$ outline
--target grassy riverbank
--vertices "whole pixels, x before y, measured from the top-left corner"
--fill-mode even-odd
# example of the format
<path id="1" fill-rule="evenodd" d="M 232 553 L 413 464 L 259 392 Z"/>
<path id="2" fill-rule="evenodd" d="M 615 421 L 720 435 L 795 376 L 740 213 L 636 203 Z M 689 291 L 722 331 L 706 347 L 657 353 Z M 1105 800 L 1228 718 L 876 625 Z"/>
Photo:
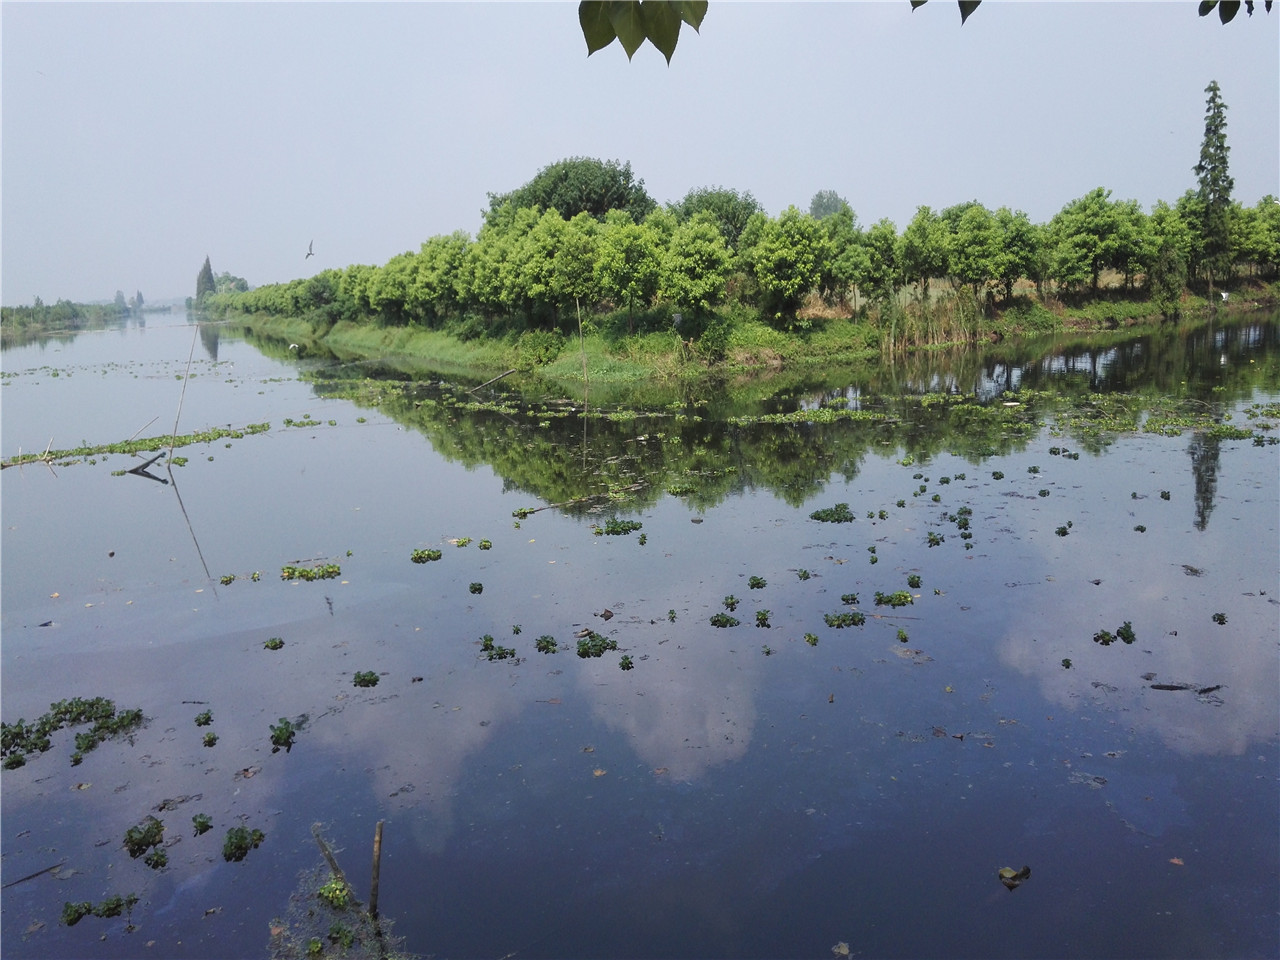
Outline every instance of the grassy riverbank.
<path id="1" fill-rule="evenodd" d="M 821 318 L 810 330 L 785 333 L 743 312 L 718 314 L 696 339 L 684 340 L 671 327 L 628 335 L 624 322 L 589 322 L 582 337 L 516 326 L 481 337 L 463 326 L 446 324 L 432 330 L 416 325 L 392 326 L 344 321 L 332 324 L 300 317 L 230 314 L 226 318 L 255 337 L 277 342 L 287 349 L 295 343 L 302 355 L 324 353 L 343 360 L 410 359 L 440 371 L 473 376 L 495 375 L 511 369 L 536 372 L 546 380 L 572 385 L 586 382 L 603 385 L 655 381 L 676 382 L 697 380 L 709 375 L 728 376 L 878 361 L 881 357 L 953 346 L 966 342 L 1012 342 L 1028 337 L 1089 335 L 1106 331 L 1154 329 L 1169 325 L 1149 301 L 1116 297 L 1048 308 L 1024 298 L 962 331 L 942 313 L 946 306 L 907 304 L 894 318 L 878 313 Z M 1235 313 L 1275 300 L 1275 285 L 1239 289 L 1236 299 L 1220 309 Z M 912 350 L 890 349 L 904 324 L 919 332 L 931 323 L 939 330 Z M 1178 325 L 1191 326 L 1206 320 L 1213 305 L 1189 295 Z"/>

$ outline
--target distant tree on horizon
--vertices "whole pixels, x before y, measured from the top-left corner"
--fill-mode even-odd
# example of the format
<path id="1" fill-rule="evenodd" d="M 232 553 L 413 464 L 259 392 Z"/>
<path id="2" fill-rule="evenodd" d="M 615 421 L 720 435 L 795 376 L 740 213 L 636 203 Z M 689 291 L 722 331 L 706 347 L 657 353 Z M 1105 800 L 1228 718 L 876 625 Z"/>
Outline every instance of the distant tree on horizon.
<path id="1" fill-rule="evenodd" d="M 196 288 L 196 303 L 202 302 L 207 296 L 216 292 L 216 284 L 209 257 L 207 254 L 204 263 L 198 274 Z"/>

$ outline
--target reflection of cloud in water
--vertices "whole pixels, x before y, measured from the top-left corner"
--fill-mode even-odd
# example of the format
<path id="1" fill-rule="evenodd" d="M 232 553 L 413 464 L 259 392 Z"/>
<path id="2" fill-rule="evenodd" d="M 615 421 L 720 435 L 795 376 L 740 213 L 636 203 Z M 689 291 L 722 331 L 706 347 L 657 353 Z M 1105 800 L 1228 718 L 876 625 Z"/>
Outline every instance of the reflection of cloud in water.
<path id="1" fill-rule="evenodd" d="M 1123 715 L 1125 724 L 1158 735 L 1168 746 L 1184 754 L 1241 755 L 1251 744 L 1278 736 L 1275 692 L 1280 681 L 1275 634 L 1276 606 L 1266 597 L 1241 597 L 1232 607 L 1231 629 L 1215 627 L 1201 603 L 1184 604 L 1170 599 L 1167 590 L 1154 589 L 1131 592 L 1117 615 L 1081 602 L 1080 593 L 1037 604 L 1034 618 L 1015 614 L 998 646 L 1001 661 L 1027 675 L 1038 677 L 1045 698 L 1069 710 L 1098 709 Z M 1090 639 L 1100 629 L 1112 630 L 1131 617 L 1139 636 L 1131 647 L 1117 641 L 1105 648 Z M 1194 690 L 1153 690 L 1151 683 L 1189 683 Z M 1216 686 L 1221 688 L 1203 697 L 1196 690 Z M 1061 666 L 1064 657 L 1072 660 L 1071 670 Z"/>
<path id="2" fill-rule="evenodd" d="M 756 659 L 745 650 L 751 645 L 726 639 L 693 637 L 669 656 L 658 653 L 639 663 L 631 673 L 621 673 L 613 656 L 594 661 L 582 672 L 580 684 L 593 704 L 593 712 L 608 728 L 625 733 L 639 756 L 652 768 L 665 768 L 674 780 L 692 780 L 711 767 L 744 757 L 757 715 L 753 692 L 759 667 Z"/>

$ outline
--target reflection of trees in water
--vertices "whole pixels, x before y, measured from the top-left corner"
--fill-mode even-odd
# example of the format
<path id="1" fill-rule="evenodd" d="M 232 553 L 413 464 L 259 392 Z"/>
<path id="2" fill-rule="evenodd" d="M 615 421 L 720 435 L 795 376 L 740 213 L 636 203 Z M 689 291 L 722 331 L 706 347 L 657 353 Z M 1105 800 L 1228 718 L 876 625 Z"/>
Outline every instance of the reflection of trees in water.
<path id="1" fill-rule="evenodd" d="M 202 345 L 211 360 L 217 361 L 220 332 L 220 327 L 215 324 L 199 324 L 199 336 Z"/>
<path id="2" fill-rule="evenodd" d="M 347 362 L 323 372 L 314 389 L 322 396 L 345 396 L 422 432 L 441 455 L 470 466 L 489 465 L 509 489 L 523 490 L 546 503 L 564 503 L 628 488 L 625 510 L 642 510 L 674 489 L 694 508 L 707 508 L 745 491 L 764 490 L 795 506 L 818 494 L 832 476 L 852 480 L 869 454 L 898 459 L 904 452 L 919 462 L 947 453 L 974 463 L 1025 448 L 1051 416 L 1082 451 L 1101 452 L 1118 432 L 1139 429 L 1144 415 L 1168 397 L 1212 400 L 1216 410 L 1280 381 L 1277 323 L 1268 320 L 1192 330 L 1173 328 L 1123 340 L 1116 334 L 1104 345 L 1082 339 L 1078 346 L 999 345 L 984 351 L 922 352 L 856 372 L 796 372 L 734 386 L 673 387 L 660 404 L 593 402 L 586 432 L 580 402 L 556 395 L 535 376 L 513 377 L 477 396 L 422 370 L 407 371 L 383 360 Z M 1206 447 L 1196 487 L 1204 486 L 1197 519 L 1206 524 L 1212 505 L 1217 450 Z M 814 416 L 793 422 L 758 422 L 761 416 L 811 411 Z M 1005 388 L 1024 391 L 1016 406 L 998 402 Z M 830 419 L 831 412 L 857 411 L 870 419 Z M 285 343 L 262 343 L 259 349 L 287 351 Z"/>
<path id="3" fill-rule="evenodd" d="M 1190 454 L 1195 487 L 1195 528 L 1203 532 L 1207 527 L 1209 516 L 1213 509 L 1217 486 L 1217 481 L 1221 442 L 1219 438 L 1210 436 L 1203 432 L 1195 432 L 1188 447 Z"/>

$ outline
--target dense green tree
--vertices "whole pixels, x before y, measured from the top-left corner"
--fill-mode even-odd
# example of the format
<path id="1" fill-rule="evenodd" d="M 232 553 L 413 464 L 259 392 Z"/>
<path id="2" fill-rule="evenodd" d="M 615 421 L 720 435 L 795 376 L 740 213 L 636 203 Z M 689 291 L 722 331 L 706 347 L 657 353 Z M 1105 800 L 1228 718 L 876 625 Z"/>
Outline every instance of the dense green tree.
<path id="1" fill-rule="evenodd" d="M 421 322 L 434 326 L 444 317 L 457 313 L 461 305 L 463 265 L 472 242 L 470 236 L 461 230 L 451 234 L 435 236 L 422 244 L 416 259 L 416 269 L 407 294 L 407 306 L 410 313 Z"/>
<path id="2" fill-rule="evenodd" d="M 809 210 L 810 216 L 816 220 L 822 220 L 837 213 L 844 208 L 852 209 L 845 199 L 834 190 L 826 189 L 815 193 L 811 200 Z"/>
<path id="3" fill-rule="evenodd" d="M 902 283 L 901 269 L 897 259 L 898 238 L 895 224 L 886 217 L 871 226 L 864 235 L 864 248 L 866 252 L 866 263 L 859 284 L 872 300 L 883 304 L 891 300 L 896 294 Z"/>
<path id="4" fill-rule="evenodd" d="M 723 299 L 730 255 L 714 217 L 704 212 L 679 225 L 673 233 L 663 259 L 660 280 L 660 296 L 678 308 L 695 313 L 705 313 Z"/>
<path id="5" fill-rule="evenodd" d="M 1204 131 L 1199 160 L 1193 169 L 1197 177 L 1201 219 L 1200 231 L 1202 240 L 1201 263 L 1206 271 L 1211 298 L 1214 278 L 1224 276 L 1230 271 L 1232 258 L 1231 244 L 1232 192 L 1235 183 L 1229 172 L 1228 156 L 1230 149 L 1226 141 L 1226 105 L 1221 96 L 1220 89 L 1215 79 L 1204 89 L 1207 95 Z"/>
<path id="6" fill-rule="evenodd" d="M 198 274 L 196 288 L 196 295 L 195 300 L 197 304 L 203 301 L 206 296 L 216 292 L 216 285 L 209 258 L 207 255 L 204 263 Z"/>
<path id="7" fill-rule="evenodd" d="M 752 269 L 759 294 L 762 313 L 775 325 L 785 328 L 795 327 L 797 311 L 810 291 L 818 284 L 828 253 L 827 237 L 819 221 L 791 205 L 776 220 L 766 219 L 752 247 L 742 251 Z"/>
<path id="8" fill-rule="evenodd" d="M 1161 200 L 1156 204 L 1146 222 L 1144 257 L 1149 295 L 1166 318 L 1177 317 L 1179 305 L 1186 284 L 1188 264 L 1192 246 L 1192 235 L 1189 227 L 1177 210 Z"/>
<path id="9" fill-rule="evenodd" d="M 898 255 L 905 281 L 919 283 L 922 298 L 928 300 L 930 278 L 947 276 L 949 263 L 949 237 L 947 227 L 939 215 L 928 206 L 919 206 L 914 217 L 904 230 L 900 243 Z"/>
<path id="10" fill-rule="evenodd" d="M 129 312 L 128 304 L 125 296 L 121 290 L 116 290 L 114 301 L 114 306 L 117 313 L 122 314 Z"/>
<path id="11" fill-rule="evenodd" d="M 825 302 L 832 304 L 844 302 L 850 290 L 863 281 L 869 265 L 867 251 L 855 212 L 846 204 L 842 209 L 820 221 L 826 233 L 827 249 L 822 265 L 818 282 L 819 290 Z"/>
<path id="12" fill-rule="evenodd" d="M 629 162 L 621 165 L 615 160 L 605 162 L 597 159 L 577 157 L 559 161 L 541 169 L 531 180 L 516 190 L 503 194 L 488 194 L 490 206 L 484 217 L 490 223 L 505 204 L 510 204 L 515 208 L 538 207 L 544 210 L 555 208 L 567 220 L 584 211 L 601 222 L 608 210 L 625 209 L 639 222 L 658 205 L 644 189 L 644 180 L 634 178 Z"/>
<path id="13" fill-rule="evenodd" d="M 976 297 L 984 286 L 998 277 L 1000 272 L 1001 236 L 996 219 L 989 210 L 978 202 L 963 204 L 958 217 L 952 219 L 949 258 L 949 272 L 956 282 L 970 286 Z"/>
<path id="14" fill-rule="evenodd" d="M 686 221 L 697 213 L 708 212 L 714 216 L 727 245 L 732 251 L 737 249 L 741 234 L 751 216 L 762 211 L 762 207 L 749 191 L 739 192 L 732 189 L 718 186 L 697 188 L 689 191 L 680 203 L 671 205 L 670 209 L 680 221 Z"/>
<path id="15" fill-rule="evenodd" d="M 214 281 L 215 292 L 219 293 L 236 292 L 246 292 L 249 288 L 248 283 L 244 278 L 234 276 L 225 271 L 215 276 Z"/>
<path id="16" fill-rule="evenodd" d="M 1003 205 L 994 213 L 1000 239 L 999 243 L 1000 249 L 997 257 L 995 279 L 1003 285 L 1006 304 L 1013 298 L 1013 285 L 1023 277 L 1035 280 L 1040 259 L 1041 234 L 1024 211 L 1012 211 Z"/>
<path id="17" fill-rule="evenodd" d="M 1259 272 L 1268 275 L 1274 275 L 1280 262 L 1280 204 L 1273 195 L 1266 195 L 1254 207 L 1244 208 L 1238 207 L 1233 219 L 1232 245 L 1234 262 L 1251 265 Z"/>
<path id="18" fill-rule="evenodd" d="M 1052 218 L 1049 226 L 1053 251 L 1050 273 L 1060 286 L 1069 289 L 1078 289 L 1088 282 L 1093 293 L 1097 295 L 1101 270 L 1122 264 L 1120 257 L 1128 252 L 1133 238 L 1125 226 L 1123 212 L 1109 200 L 1111 192 L 1099 186 L 1082 197 L 1070 202 Z"/>
<path id="19" fill-rule="evenodd" d="M 601 297 L 617 306 L 626 307 L 630 316 L 638 304 L 643 310 L 648 307 L 657 291 L 661 266 L 661 249 L 658 231 L 648 226 L 635 223 L 626 211 L 610 211 L 600 232 L 595 267 L 595 275 Z"/>

